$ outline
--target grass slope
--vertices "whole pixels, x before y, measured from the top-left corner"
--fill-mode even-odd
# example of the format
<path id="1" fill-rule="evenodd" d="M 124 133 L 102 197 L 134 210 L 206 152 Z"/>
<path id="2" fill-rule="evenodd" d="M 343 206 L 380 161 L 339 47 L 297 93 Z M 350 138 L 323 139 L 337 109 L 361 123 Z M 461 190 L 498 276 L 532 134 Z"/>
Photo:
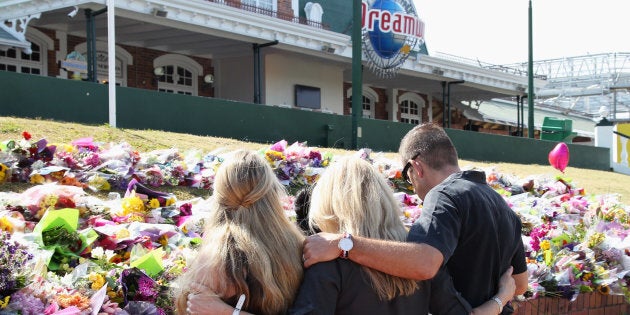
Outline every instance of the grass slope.
<path id="1" fill-rule="evenodd" d="M 232 139 L 206 136 L 200 136 L 154 130 L 137 130 L 117 128 L 113 128 L 107 125 L 87 125 L 36 119 L 26 119 L 10 117 L 0 117 L 0 141 L 21 139 L 22 131 L 28 131 L 35 140 L 45 138 L 51 143 L 69 143 L 77 139 L 85 137 L 93 137 L 95 141 L 109 143 L 127 142 L 139 152 L 146 152 L 158 149 L 176 148 L 182 151 L 193 148 L 201 150 L 205 153 L 220 150 L 228 151 L 243 148 L 256 150 L 269 146 L 266 144 L 240 141 Z M 600 194 L 617 193 L 621 195 L 621 200 L 625 205 L 630 205 L 630 176 L 611 172 L 570 167 L 570 162 L 563 176 L 571 178 L 575 186 L 584 188 L 587 194 Z M 497 163 L 478 161 L 460 160 L 461 167 L 475 167 L 486 168 L 493 167 L 499 172 L 523 178 L 530 176 L 541 176 L 553 178 L 561 173 L 548 165 L 528 165 L 509 163 Z M 187 187 L 164 187 L 163 191 L 174 192 L 181 201 L 197 196 L 206 197 L 209 192 Z M 0 191 L 21 191 L 27 188 L 29 184 L 3 183 L 0 187 Z M 320 148 L 321 151 L 330 152 L 336 155 L 349 154 L 354 152 L 337 149 Z M 399 156 L 394 152 L 383 152 L 384 156 L 396 160 Z"/>

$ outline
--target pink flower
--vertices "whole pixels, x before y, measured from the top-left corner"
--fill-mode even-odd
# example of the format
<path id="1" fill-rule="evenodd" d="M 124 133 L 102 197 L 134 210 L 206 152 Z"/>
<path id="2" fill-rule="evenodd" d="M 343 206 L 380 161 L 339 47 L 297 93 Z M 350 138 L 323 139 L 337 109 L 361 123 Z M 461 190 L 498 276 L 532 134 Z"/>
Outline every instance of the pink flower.
<path id="1" fill-rule="evenodd" d="M 270 149 L 274 151 L 280 152 L 284 152 L 288 144 L 286 140 L 283 140 L 279 141 L 273 145 L 272 145 Z"/>

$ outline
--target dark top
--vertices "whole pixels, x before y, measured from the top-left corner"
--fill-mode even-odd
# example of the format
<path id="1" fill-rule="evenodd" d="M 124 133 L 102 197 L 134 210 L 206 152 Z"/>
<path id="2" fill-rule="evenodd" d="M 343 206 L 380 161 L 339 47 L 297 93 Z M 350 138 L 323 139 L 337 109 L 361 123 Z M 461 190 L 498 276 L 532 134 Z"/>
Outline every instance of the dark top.
<path id="1" fill-rule="evenodd" d="M 452 315 L 458 315 L 469 314 L 471 310 L 470 305 L 455 291 L 449 275 L 442 271 L 431 281 L 420 281 L 419 289 L 413 294 L 409 296 L 400 296 L 390 301 L 381 301 L 371 286 L 369 275 L 365 272 L 363 267 L 349 260 L 341 259 L 336 260 L 315 264 L 305 271 L 304 278 L 293 306 L 289 311 L 289 314 L 296 315 L 307 314 L 311 315 L 320 314 L 336 314 L 340 315 L 373 314 L 385 315 L 392 314 L 426 314 L 430 312 L 435 315 L 447 314 Z"/>
<path id="2" fill-rule="evenodd" d="M 523 245 L 521 237 L 521 222 L 519 218 L 500 195 L 487 185 L 485 173 L 480 171 L 465 171 L 453 174 L 429 191 L 424 201 L 421 216 L 410 229 L 408 241 L 428 244 L 439 250 L 443 255 L 447 268 L 453 279 L 455 287 L 472 306 L 476 307 L 491 299 L 498 290 L 497 285 L 501 275 L 510 265 L 514 267 L 513 274 L 519 274 L 527 270 Z"/>

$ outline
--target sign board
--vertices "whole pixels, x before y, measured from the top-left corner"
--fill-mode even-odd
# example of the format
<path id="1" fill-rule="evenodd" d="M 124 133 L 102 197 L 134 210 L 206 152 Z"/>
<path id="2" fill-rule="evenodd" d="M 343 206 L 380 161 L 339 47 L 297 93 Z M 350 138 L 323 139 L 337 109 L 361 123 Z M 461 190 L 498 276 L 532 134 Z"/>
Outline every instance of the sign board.
<path id="1" fill-rule="evenodd" d="M 82 73 L 87 73 L 87 62 L 84 56 L 76 51 L 74 51 L 66 56 L 66 59 L 60 62 L 60 67 L 64 69 L 69 72 Z"/>
<path id="2" fill-rule="evenodd" d="M 362 1 L 362 36 L 363 50 L 368 59 L 371 70 L 381 77 L 392 77 L 403 64 L 412 50 L 424 42 L 424 23 L 417 15 L 413 4 L 406 0 L 376 0 L 370 3 Z"/>

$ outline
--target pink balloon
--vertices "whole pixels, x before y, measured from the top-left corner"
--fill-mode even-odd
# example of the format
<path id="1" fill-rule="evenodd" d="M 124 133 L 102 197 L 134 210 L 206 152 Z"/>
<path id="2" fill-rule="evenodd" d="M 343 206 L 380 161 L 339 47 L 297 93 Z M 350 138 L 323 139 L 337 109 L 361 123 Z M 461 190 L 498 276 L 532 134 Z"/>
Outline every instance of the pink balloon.
<path id="1" fill-rule="evenodd" d="M 564 173 L 565 168 L 567 167 L 569 160 L 569 151 L 568 147 L 565 142 L 561 142 L 556 145 L 554 149 L 549 152 L 548 158 L 550 165 Z"/>

